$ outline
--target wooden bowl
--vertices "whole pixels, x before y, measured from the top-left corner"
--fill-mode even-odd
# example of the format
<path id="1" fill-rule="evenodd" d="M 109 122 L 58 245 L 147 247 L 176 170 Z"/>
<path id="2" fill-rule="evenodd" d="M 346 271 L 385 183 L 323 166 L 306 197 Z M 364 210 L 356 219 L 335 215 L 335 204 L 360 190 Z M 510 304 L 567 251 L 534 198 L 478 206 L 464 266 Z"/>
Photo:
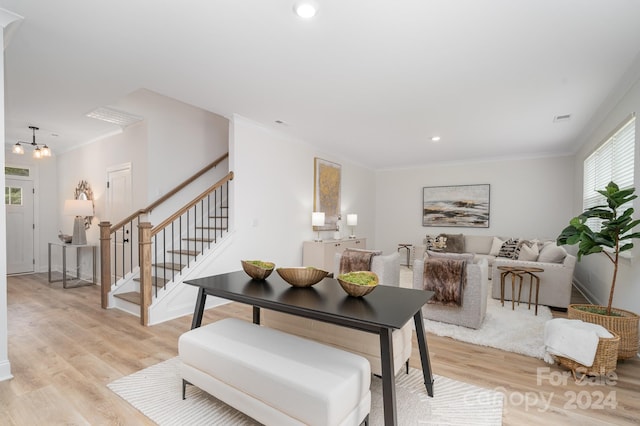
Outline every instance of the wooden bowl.
<path id="1" fill-rule="evenodd" d="M 346 293 L 354 297 L 361 297 L 366 295 L 373 291 L 379 282 L 378 276 L 374 273 L 369 271 L 358 271 L 346 274 L 342 274 L 337 277 L 338 282 Z M 366 279 L 370 280 L 370 284 L 358 284 L 349 281 L 350 278 L 362 279 Z"/>
<path id="2" fill-rule="evenodd" d="M 319 282 L 327 276 L 329 272 L 312 267 L 289 267 L 287 268 L 277 268 L 276 270 L 283 280 L 295 287 L 309 287 Z"/>
<path id="3" fill-rule="evenodd" d="M 275 264 L 271 262 L 256 261 L 248 260 L 240 260 L 244 271 L 252 278 L 256 280 L 263 280 L 267 278 L 274 270 Z M 255 262 L 259 262 L 263 264 L 262 266 L 254 264 Z"/>

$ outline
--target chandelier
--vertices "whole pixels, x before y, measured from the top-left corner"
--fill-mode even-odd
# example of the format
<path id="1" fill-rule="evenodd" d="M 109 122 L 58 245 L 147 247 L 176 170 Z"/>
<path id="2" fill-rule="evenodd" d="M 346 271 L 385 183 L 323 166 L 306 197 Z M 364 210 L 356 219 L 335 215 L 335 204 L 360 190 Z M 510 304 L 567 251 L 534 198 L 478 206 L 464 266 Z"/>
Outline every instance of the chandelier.
<path id="1" fill-rule="evenodd" d="M 29 126 L 33 133 L 32 143 L 19 141 L 13 146 L 12 152 L 15 154 L 22 155 L 24 154 L 24 148 L 22 144 L 26 144 L 34 149 L 33 154 L 33 158 L 39 159 L 45 157 L 51 157 L 51 151 L 46 144 L 40 144 L 36 143 L 35 131 L 40 129 L 34 126 Z"/>

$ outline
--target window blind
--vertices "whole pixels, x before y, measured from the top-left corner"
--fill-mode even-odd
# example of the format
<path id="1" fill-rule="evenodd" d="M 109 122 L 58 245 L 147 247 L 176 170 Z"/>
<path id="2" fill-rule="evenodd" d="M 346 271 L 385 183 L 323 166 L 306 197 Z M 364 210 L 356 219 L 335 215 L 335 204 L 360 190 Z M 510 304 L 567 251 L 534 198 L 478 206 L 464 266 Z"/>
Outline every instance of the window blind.
<path id="1" fill-rule="evenodd" d="M 595 191 L 605 189 L 606 185 L 613 180 L 621 189 L 632 188 L 634 183 L 635 115 L 634 113 L 584 161 L 583 202 L 583 210 L 599 205 L 606 204 L 605 197 Z M 602 219 L 592 218 L 587 221 L 587 225 L 594 231 L 600 231 L 602 224 Z M 633 205 L 629 204 L 620 207 L 620 213 Z"/>

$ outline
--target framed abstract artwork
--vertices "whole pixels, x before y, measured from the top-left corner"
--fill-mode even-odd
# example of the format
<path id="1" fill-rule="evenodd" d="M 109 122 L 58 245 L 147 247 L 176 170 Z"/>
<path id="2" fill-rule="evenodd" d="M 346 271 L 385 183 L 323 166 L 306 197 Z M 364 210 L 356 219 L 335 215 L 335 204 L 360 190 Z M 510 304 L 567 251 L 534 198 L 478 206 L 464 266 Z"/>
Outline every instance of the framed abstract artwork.
<path id="1" fill-rule="evenodd" d="M 467 185 L 423 187 L 422 226 L 457 227 L 467 227 L 488 228 L 490 211 L 490 184 L 480 184 L 476 185 Z"/>
<path id="2" fill-rule="evenodd" d="M 341 187 L 341 165 L 321 159 L 316 157 L 314 160 L 314 198 L 313 211 L 325 213 L 325 226 L 314 226 L 314 230 L 319 231 L 334 231 L 338 230 L 338 220 L 340 219 Z"/>

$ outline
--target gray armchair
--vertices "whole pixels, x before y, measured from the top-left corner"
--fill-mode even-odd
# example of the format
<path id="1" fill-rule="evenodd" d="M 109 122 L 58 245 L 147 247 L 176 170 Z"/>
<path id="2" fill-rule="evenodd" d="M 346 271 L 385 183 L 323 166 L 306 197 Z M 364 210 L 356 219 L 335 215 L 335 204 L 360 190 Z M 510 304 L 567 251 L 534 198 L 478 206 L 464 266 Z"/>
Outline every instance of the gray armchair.
<path id="1" fill-rule="evenodd" d="M 462 306 L 447 306 L 436 304 L 425 304 L 422 310 L 423 318 L 441 322 L 464 326 L 469 328 L 478 329 L 481 325 L 485 317 L 489 287 L 488 278 L 488 265 L 486 260 L 482 260 L 479 264 L 468 263 L 466 267 L 467 281 L 463 293 Z M 414 260 L 413 267 L 413 288 L 423 290 L 424 260 Z"/>

